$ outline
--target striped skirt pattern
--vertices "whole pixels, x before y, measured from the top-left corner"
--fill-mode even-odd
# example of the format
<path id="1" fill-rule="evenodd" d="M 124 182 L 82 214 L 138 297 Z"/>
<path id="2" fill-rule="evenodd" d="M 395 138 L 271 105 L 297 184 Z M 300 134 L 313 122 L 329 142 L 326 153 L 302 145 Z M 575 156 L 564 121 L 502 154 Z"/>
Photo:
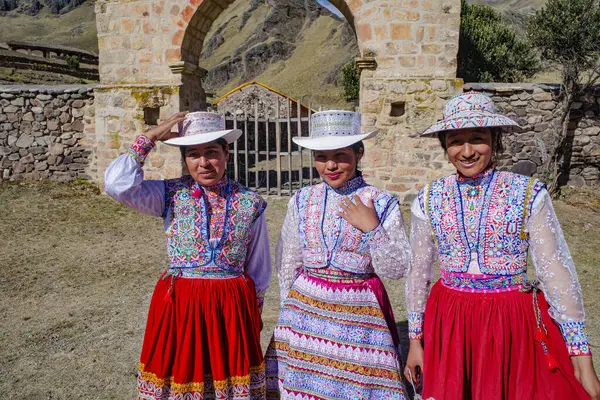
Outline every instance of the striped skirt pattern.
<path id="1" fill-rule="evenodd" d="M 267 399 L 406 399 L 401 377 L 401 366 L 396 332 L 389 300 L 382 283 L 378 277 L 372 275 L 364 279 L 356 279 L 350 282 L 342 282 L 321 277 L 312 276 L 305 272 L 296 279 L 286 299 L 265 358 L 267 381 Z"/>

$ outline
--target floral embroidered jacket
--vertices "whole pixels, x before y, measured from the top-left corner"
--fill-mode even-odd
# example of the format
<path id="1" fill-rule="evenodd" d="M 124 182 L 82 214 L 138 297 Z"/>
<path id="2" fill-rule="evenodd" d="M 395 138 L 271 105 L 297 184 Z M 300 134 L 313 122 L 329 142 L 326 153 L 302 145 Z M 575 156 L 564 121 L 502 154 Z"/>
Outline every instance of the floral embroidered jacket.
<path id="1" fill-rule="evenodd" d="M 398 201 L 392 195 L 367 184 L 360 174 L 336 190 L 325 183 L 321 183 L 301 189 L 291 198 L 276 249 L 276 257 L 282 302 L 286 298 L 292 284 L 303 268 L 318 269 L 324 273 L 334 273 L 339 270 L 343 273 L 357 276 L 375 273 L 393 279 L 398 279 L 405 275 L 410 263 L 411 255 L 410 247 Z M 380 223 L 372 232 L 363 233 L 336 214 L 341 210 L 339 204 L 342 199 L 356 193 L 364 204 L 371 198 Z"/>
<path id="2" fill-rule="evenodd" d="M 155 144 L 142 134 L 128 151 L 112 162 L 105 174 L 105 191 L 118 201 L 143 213 L 163 217 L 170 262 L 169 271 L 181 277 L 194 278 L 225 278 L 239 276 L 245 272 L 254 280 L 260 307 L 269 284 L 271 273 L 271 262 L 265 218 L 263 214 L 266 203 L 259 195 L 226 177 L 216 185 L 209 187 L 202 187 L 189 176 L 167 180 L 144 180 L 142 164 Z"/>
<path id="3" fill-rule="evenodd" d="M 407 307 L 409 314 L 409 335 L 411 339 L 422 339 L 423 313 L 433 278 L 434 260 L 439 259 L 441 283 L 455 290 L 483 293 L 518 290 L 527 285 L 527 259 L 530 251 L 537 278 L 550 306 L 550 314 L 559 324 L 571 355 L 588 355 L 590 351 L 585 325 L 581 290 L 573 262 L 547 192 L 543 184 L 535 179 L 491 168 L 474 178 L 464 178 L 455 174 L 439 179 L 420 191 L 412 206 L 411 229 L 411 245 L 413 249 L 413 263 L 406 282 Z"/>

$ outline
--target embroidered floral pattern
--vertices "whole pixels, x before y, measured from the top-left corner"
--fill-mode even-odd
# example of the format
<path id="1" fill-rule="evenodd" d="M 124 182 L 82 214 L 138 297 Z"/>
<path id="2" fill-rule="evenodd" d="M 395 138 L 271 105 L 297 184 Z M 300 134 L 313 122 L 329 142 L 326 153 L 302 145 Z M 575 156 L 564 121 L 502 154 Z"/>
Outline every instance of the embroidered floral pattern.
<path id="1" fill-rule="evenodd" d="M 389 237 L 386 231 L 383 228 L 381 223 L 376 228 L 371 231 L 364 234 L 366 241 L 371 249 L 377 249 L 380 245 L 389 241 Z"/>
<path id="2" fill-rule="evenodd" d="M 526 271 L 527 255 L 529 243 L 524 231 L 534 198 L 544 186 L 541 182 L 522 176 L 510 173 L 500 172 L 492 168 L 479 177 L 468 179 L 460 179 L 454 174 L 432 183 L 428 193 L 419 197 L 419 201 L 424 204 L 430 217 L 433 231 L 438 245 L 440 264 L 444 270 L 452 272 L 467 272 L 471 259 L 471 252 L 476 251 L 480 269 L 485 274 L 515 275 Z"/>
<path id="3" fill-rule="evenodd" d="M 191 399 L 196 400 L 209 399 L 232 400 L 255 400 L 264 399 L 266 389 L 264 363 L 258 366 L 250 366 L 249 375 L 229 377 L 222 380 L 214 380 L 212 376 L 205 374 L 203 382 L 192 382 L 176 383 L 171 375 L 160 379 L 156 374 L 145 371 L 145 365 L 140 363 L 138 371 L 137 383 L 138 387 L 138 397 L 146 399 L 169 399 L 178 400 Z"/>
<path id="4" fill-rule="evenodd" d="M 586 326 L 584 322 L 567 322 L 559 324 L 562 333 L 567 345 L 570 356 L 591 355 L 591 349 L 589 344 Z"/>
<path id="5" fill-rule="evenodd" d="M 341 284 L 337 281 L 329 282 L 304 274 L 298 277 L 284 305 L 274 332 L 274 338 L 265 355 L 267 382 L 267 399 L 307 398 L 324 399 L 405 399 L 399 356 L 387 323 L 376 295 L 364 281 L 353 284 Z"/>
<path id="6" fill-rule="evenodd" d="M 148 137 L 143 134 L 139 135 L 135 142 L 132 144 L 128 150 L 128 154 L 138 161 L 142 164 L 144 163 L 146 158 L 149 154 L 151 150 L 155 147 L 155 143 Z"/>
<path id="7" fill-rule="evenodd" d="M 210 188 L 201 188 L 189 175 L 181 178 L 166 181 L 166 208 L 171 214 L 171 224 L 166 233 L 169 253 L 171 261 L 170 269 L 178 270 L 180 276 L 215 278 L 242 275 L 252 224 L 264 211 L 266 203 L 260 196 L 235 182 L 226 179 L 217 186 Z"/>
<path id="8" fill-rule="evenodd" d="M 492 196 L 479 205 L 476 201 L 479 196 L 485 196 L 484 190 L 473 190 L 473 185 L 480 186 L 486 183 L 485 174 L 474 179 L 460 179 L 455 175 L 440 179 L 424 190 L 420 191 L 413 207 L 411 223 L 411 244 L 413 251 L 413 263 L 407 279 L 406 295 L 408 313 L 423 313 L 434 277 L 433 266 L 438 254 L 441 266 L 441 283 L 456 290 L 484 293 L 521 289 L 530 285 L 526 278 L 527 256 L 530 251 L 537 278 L 550 306 L 549 315 L 560 324 L 570 355 L 589 354 L 590 348 L 585 332 L 585 318 L 581 290 L 573 261 L 549 196 L 541 182 L 520 175 L 495 171 L 486 190 L 491 189 Z M 474 209 L 482 207 L 481 217 L 475 218 L 479 226 L 479 236 L 461 235 L 462 231 L 469 230 L 462 223 L 470 208 L 471 201 Z M 470 245 L 478 260 L 471 260 L 471 250 Z M 475 266 L 472 274 L 468 269 Z M 458 213 L 459 206 L 464 212 Z"/>
<path id="9" fill-rule="evenodd" d="M 387 236 L 380 224 L 373 232 L 364 234 L 337 215 L 340 200 L 348 195 L 356 193 L 364 203 L 373 198 L 376 212 L 380 221 L 390 205 L 397 201 L 390 195 L 366 184 L 361 176 L 357 176 L 338 189 L 334 189 L 323 183 L 305 188 L 299 191 L 297 195 L 297 202 L 299 221 L 299 233 L 304 243 L 303 250 L 303 265 L 308 268 L 322 268 L 330 264 L 337 268 L 350 272 L 361 273 L 370 273 L 374 272 L 371 261 L 370 246 L 376 246 L 386 241 Z"/>
<path id="10" fill-rule="evenodd" d="M 485 127 L 498 127 L 519 126 L 516 122 L 502 115 L 496 114 L 494 104 L 490 97 L 486 94 L 477 92 L 469 92 L 455 96 L 449 100 L 445 107 L 444 114 L 444 118 L 426 130 L 423 135 L 431 135 L 446 130 Z"/>
<path id="11" fill-rule="evenodd" d="M 496 293 L 506 291 L 519 290 L 528 284 L 527 273 L 505 276 L 492 276 L 477 274 L 454 273 L 447 271 L 440 271 L 442 283 L 448 287 L 456 290 L 468 292 L 492 292 Z"/>
<path id="12" fill-rule="evenodd" d="M 423 339 L 423 332 L 422 330 L 424 313 L 408 313 L 408 332 L 410 340 L 419 340 Z"/>

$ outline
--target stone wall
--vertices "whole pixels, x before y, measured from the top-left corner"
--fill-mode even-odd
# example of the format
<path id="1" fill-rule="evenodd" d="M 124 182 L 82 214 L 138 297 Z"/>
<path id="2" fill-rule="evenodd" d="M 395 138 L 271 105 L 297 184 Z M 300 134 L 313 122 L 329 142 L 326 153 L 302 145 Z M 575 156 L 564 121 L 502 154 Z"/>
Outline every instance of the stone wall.
<path id="1" fill-rule="evenodd" d="M 86 79 L 90 81 L 99 81 L 99 76 L 97 67 L 93 65 L 81 65 L 76 68 L 71 68 L 65 60 L 59 59 L 46 58 L 34 55 L 29 55 L 14 51 L 0 50 L 0 67 L 48 72 L 66 75 Z"/>
<path id="2" fill-rule="evenodd" d="M 473 90 L 487 92 L 494 101 L 498 111 L 516 120 L 523 127 L 523 132 L 514 132 L 504 136 L 505 152 L 499 160 L 499 167 L 526 175 L 534 175 L 544 180 L 545 176 L 543 165 L 550 155 L 552 143 L 555 143 L 555 127 L 560 124 L 560 105 L 558 101 L 559 89 L 558 85 L 510 84 L 468 84 L 464 86 L 464 91 Z M 600 185 L 600 87 L 594 87 L 574 103 L 572 108 L 567 142 L 565 148 L 565 162 L 562 166 L 560 183 L 576 186 Z"/>
<path id="3" fill-rule="evenodd" d="M 363 125 L 378 128 L 381 132 L 375 139 L 367 141 L 367 157 L 362 167 L 369 182 L 377 186 L 398 193 L 402 201 L 409 202 L 427 182 L 453 171 L 436 139 L 418 137 L 431 121 L 440 118 L 443 106 L 448 98 L 463 91 L 474 90 L 486 92 L 492 97 L 499 111 L 519 122 L 525 131 L 504 135 L 505 150 L 498 163 L 501 168 L 544 179 L 543 163 L 547 159 L 555 125 L 558 121 L 558 86 L 526 84 L 462 84 L 461 80 L 392 80 L 384 84 L 378 79 L 369 79 L 369 71 L 364 71 L 361 90 Z M 171 87 L 123 87 L 118 91 L 90 85 L 78 86 L 0 86 L 0 180 L 47 179 L 70 181 L 80 178 L 102 183 L 103 173 L 109 162 L 125 151 L 138 134 L 149 127 L 144 120 L 144 108 L 164 108 L 169 113 L 170 98 L 178 93 Z M 596 87 L 577 100 L 573 107 L 561 183 L 577 186 L 600 185 L 600 87 Z M 159 179 L 180 174 L 181 164 L 178 150 L 159 144 L 146 163 L 147 177 Z M 102 105 L 99 112 L 94 112 L 98 104 Z"/>
<path id="4" fill-rule="evenodd" d="M 425 130 L 434 121 L 441 117 L 441 111 L 448 98 L 462 92 L 462 79 L 449 79 L 427 80 L 422 79 L 389 81 L 384 83 L 364 75 L 361 80 L 361 107 L 364 129 L 370 132 L 372 126 L 380 131 L 375 139 L 365 141 L 366 149 L 365 161 L 361 167 L 369 183 L 386 190 L 397 193 L 401 201 L 410 202 L 421 188 L 430 181 L 453 171 L 437 141 L 430 138 L 420 138 L 419 133 Z"/>
<path id="5" fill-rule="evenodd" d="M 95 161 L 95 148 L 94 85 L 82 86 L 0 86 L 0 180 L 45 179 L 64 181 L 71 181 L 78 178 L 96 181 L 98 176 Z"/>

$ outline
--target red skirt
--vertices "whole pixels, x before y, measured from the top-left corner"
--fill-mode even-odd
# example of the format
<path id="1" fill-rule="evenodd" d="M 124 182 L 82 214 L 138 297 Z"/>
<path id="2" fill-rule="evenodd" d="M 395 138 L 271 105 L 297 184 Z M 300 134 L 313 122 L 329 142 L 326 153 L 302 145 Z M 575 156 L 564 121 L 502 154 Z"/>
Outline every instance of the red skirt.
<path id="1" fill-rule="evenodd" d="M 257 305 L 254 283 L 248 276 L 226 279 L 193 279 L 183 278 L 175 279 L 170 292 L 172 277 L 159 280 L 152 296 L 138 372 L 138 399 L 181 399 L 185 398 L 236 399 L 263 399 L 265 395 L 264 363 L 260 343 L 260 316 Z"/>
<path id="2" fill-rule="evenodd" d="M 548 305 L 543 294 L 538 292 L 538 301 L 543 321 L 548 331 L 548 352 L 558 361 L 558 369 L 551 373 L 548 367 L 548 362 L 541 344 L 535 340 L 536 320 L 532 303 L 532 293 L 516 291 L 489 294 L 463 292 L 450 289 L 438 282 L 434 285 L 427 303 L 424 324 L 423 399 L 432 397 L 436 400 L 453 400 L 480 399 L 491 400 L 564 399 L 573 400 L 590 398 L 574 375 L 574 369 L 558 325 L 548 315 Z"/>

